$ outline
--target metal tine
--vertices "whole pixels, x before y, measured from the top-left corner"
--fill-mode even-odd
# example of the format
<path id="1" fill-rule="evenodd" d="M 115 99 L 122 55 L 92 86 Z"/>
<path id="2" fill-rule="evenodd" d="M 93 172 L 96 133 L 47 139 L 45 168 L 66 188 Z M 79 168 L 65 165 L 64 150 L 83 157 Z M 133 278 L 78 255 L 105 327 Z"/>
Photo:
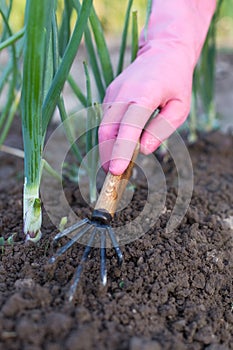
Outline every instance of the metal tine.
<path id="1" fill-rule="evenodd" d="M 82 220 L 67 228 L 61 232 L 59 233 L 54 237 L 53 241 L 56 241 L 61 238 L 69 234 L 77 229 L 81 227 L 87 223 L 89 223 L 89 219 L 86 218 Z"/>
<path id="2" fill-rule="evenodd" d="M 83 267 L 83 263 L 87 260 L 89 254 L 92 248 L 92 244 L 94 240 L 96 234 L 97 228 L 94 228 L 94 230 L 91 236 L 85 249 L 79 265 L 78 266 L 76 271 L 73 277 L 73 282 L 69 290 L 68 297 L 69 302 L 71 302 L 73 299 L 75 292 L 77 288 L 78 283 L 79 283 Z"/>
<path id="3" fill-rule="evenodd" d="M 87 232 L 94 227 L 90 226 L 92 225 L 87 225 L 89 226 L 85 227 L 72 238 L 71 238 L 69 242 L 62 247 L 56 252 L 54 256 L 51 257 L 50 262 L 50 263 L 54 263 L 56 259 L 68 250 L 73 244 Z"/>
<path id="4" fill-rule="evenodd" d="M 118 261 L 118 265 L 122 265 L 123 259 L 123 255 L 120 248 L 118 243 L 114 232 L 112 228 L 110 227 L 111 226 L 107 227 L 108 232 L 114 248 L 117 255 Z"/>
<path id="5" fill-rule="evenodd" d="M 101 231 L 101 240 L 100 257 L 101 260 L 100 265 L 101 263 L 100 267 L 101 281 L 103 286 L 105 286 L 107 282 L 107 276 L 106 259 L 106 229 L 102 230 Z"/>

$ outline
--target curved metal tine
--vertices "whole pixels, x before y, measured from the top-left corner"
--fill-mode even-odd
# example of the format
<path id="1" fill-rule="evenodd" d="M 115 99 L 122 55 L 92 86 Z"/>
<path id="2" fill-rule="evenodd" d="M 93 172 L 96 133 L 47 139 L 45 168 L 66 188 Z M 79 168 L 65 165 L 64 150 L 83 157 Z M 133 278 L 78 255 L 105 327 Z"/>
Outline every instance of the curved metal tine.
<path id="1" fill-rule="evenodd" d="M 71 233 L 77 229 L 81 227 L 90 221 L 86 218 L 82 220 L 67 228 L 61 232 L 59 233 L 54 237 L 53 241 L 56 241 L 61 238 Z"/>
<path id="2" fill-rule="evenodd" d="M 91 235 L 91 236 L 85 249 L 79 265 L 78 266 L 76 271 L 73 277 L 73 282 L 69 290 L 68 297 L 69 302 L 71 302 L 73 299 L 75 292 L 77 288 L 78 283 L 79 283 L 83 267 L 83 263 L 87 260 L 89 254 L 92 248 L 92 244 L 94 240 L 96 233 L 97 229 L 96 227 Z"/>
<path id="3" fill-rule="evenodd" d="M 121 265 L 123 261 L 123 255 L 120 248 L 118 243 L 114 232 L 112 228 L 110 227 L 107 228 L 107 229 L 111 240 L 114 248 L 117 255 L 118 261 L 118 265 Z"/>
<path id="4" fill-rule="evenodd" d="M 76 242 L 87 232 L 94 227 L 90 226 L 92 225 L 87 225 L 89 226 L 85 227 L 79 232 L 68 242 L 56 252 L 54 256 L 51 257 L 50 262 L 50 263 L 54 263 L 56 259 L 64 253 Z"/>
<path id="5" fill-rule="evenodd" d="M 107 282 L 107 277 L 106 260 L 106 229 L 102 230 L 101 231 L 101 235 L 100 240 L 101 238 L 100 259 L 101 259 L 100 264 L 101 283 L 105 286 Z"/>

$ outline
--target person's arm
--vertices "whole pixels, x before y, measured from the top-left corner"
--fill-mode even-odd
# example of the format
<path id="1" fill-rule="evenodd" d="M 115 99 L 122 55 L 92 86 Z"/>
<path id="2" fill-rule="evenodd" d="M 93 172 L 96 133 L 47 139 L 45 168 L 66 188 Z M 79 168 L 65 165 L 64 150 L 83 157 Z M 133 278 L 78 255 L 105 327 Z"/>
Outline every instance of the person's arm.
<path id="1" fill-rule="evenodd" d="M 105 170 L 109 170 L 114 174 L 119 175 L 126 169 L 133 152 L 135 145 L 140 137 L 141 152 L 148 154 L 156 150 L 163 140 L 169 137 L 186 119 L 190 110 L 193 71 L 199 57 L 216 5 L 216 0 L 154 0 L 148 26 L 147 39 L 142 31 L 140 39 L 140 47 L 135 61 L 124 70 L 108 87 L 104 101 L 106 103 L 104 116 L 99 129 L 99 143 L 101 162 Z M 160 114 L 149 121 L 151 113 L 160 107 Z"/>

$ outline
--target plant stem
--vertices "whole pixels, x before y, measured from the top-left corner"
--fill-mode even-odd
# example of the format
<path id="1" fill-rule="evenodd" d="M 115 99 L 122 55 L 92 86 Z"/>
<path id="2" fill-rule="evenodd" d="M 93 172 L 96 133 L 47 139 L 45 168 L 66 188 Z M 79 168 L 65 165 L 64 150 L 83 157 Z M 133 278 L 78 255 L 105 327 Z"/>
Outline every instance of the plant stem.
<path id="1" fill-rule="evenodd" d="M 154 0 L 147 0 L 147 6 L 146 17 L 146 21 L 145 25 L 144 34 L 145 40 L 147 40 L 148 28 L 150 16 L 152 9 L 152 1 Z"/>
<path id="2" fill-rule="evenodd" d="M 133 2 L 133 0 L 129 0 L 128 3 L 128 4 L 125 17 L 124 26 L 122 36 L 120 49 L 119 60 L 117 70 L 117 77 L 122 71 L 124 62 L 124 58 L 126 49 L 127 39 L 128 30 L 130 17 L 130 12 Z"/>
<path id="3" fill-rule="evenodd" d="M 43 169 L 47 171 L 48 175 L 49 174 L 60 182 L 62 182 L 62 177 L 57 171 L 52 168 L 48 162 L 44 159 L 42 159 L 41 162 L 42 166 L 41 164 L 41 175 L 43 171 Z"/>
<path id="4" fill-rule="evenodd" d="M 84 95 L 79 87 L 74 80 L 71 75 L 69 75 L 67 80 L 71 88 L 76 96 L 84 107 L 86 107 L 87 103 L 86 97 Z"/>
<path id="5" fill-rule="evenodd" d="M 191 109 L 188 121 L 189 123 L 189 134 L 188 138 L 191 143 L 195 142 L 197 138 L 198 123 L 196 122 L 198 121 L 197 116 L 197 103 L 198 95 L 197 97 L 198 85 L 198 73 L 197 69 L 194 70 L 193 79 L 192 97 L 191 104 Z"/>
<path id="6" fill-rule="evenodd" d="M 22 28 L 20 31 L 14 34 L 7 39 L 3 42 L 0 45 L 0 51 L 11 45 L 21 38 L 22 38 L 25 32 L 25 28 Z"/>
<path id="7" fill-rule="evenodd" d="M 58 102 L 58 107 L 61 119 L 62 120 L 66 135 L 67 138 L 71 146 L 71 148 L 78 161 L 81 163 L 83 158 L 81 153 L 78 147 L 75 142 L 69 123 L 69 119 L 66 112 L 63 98 L 61 96 Z M 88 170 L 88 167 L 84 164 L 85 169 Z"/>
<path id="8" fill-rule="evenodd" d="M 27 182 L 25 177 L 24 190 L 23 204 L 24 212 L 24 232 L 26 235 L 26 240 L 30 240 L 34 242 L 37 242 L 41 237 L 41 227 L 42 221 L 41 206 L 41 202 L 39 198 L 39 186 L 35 185 L 36 186 L 29 186 L 28 187 Z"/>
<path id="9" fill-rule="evenodd" d="M 60 57 L 62 57 L 68 44 L 70 37 L 70 22 L 72 11 L 73 11 L 72 0 L 67 0 L 65 1 L 64 2 L 64 9 L 62 18 L 62 22 L 60 28 L 58 36 L 59 44 L 59 53 Z"/>
<path id="10" fill-rule="evenodd" d="M 138 26 L 137 15 L 137 11 L 133 11 L 132 16 L 132 37 L 131 54 L 131 61 L 132 63 L 135 59 L 137 55 L 138 49 Z"/>
<path id="11" fill-rule="evenodd" d="M 14 148 L 9 146 L 3 145 L 0 146 L 0 151 L 16 156 L 23 159 L 24 157 L 24 152 L 22 150 Z"/>
<path id="12" fill-rule="evenodd" d="M 16 95 L 15 100 L 14 100 L 9 112 L 9 114 L 4 126 L 3 130 L 0 136 L 0 145 L 2 145 L 6 138 L 9 130 L 14 118 L 19 105 L 20 99 L 20 93 L 19 91 Z"/>
<path id="13" fill-rule="evenodd" d="M 90 77 L 88 67 L 86 62 L 83 62 L 86 80 L 87 101 L 87 110 L 86 129 L 86 155 L 92 148 L 92 122 L 91 117 L 90 108 L 92 104 L 92 97 L 91 90 Z M 88 160 L 88 166 L 90 165 Z"/>
<path id="14" fill-rule="evenodd" d="M 82 35 L 86 27 L 87 20 L 89 16 L 92 5 L 92 0 L 85 0 L 82 5 L 81 10 L 70 40 L 64 53 L 62 60 L 53 80 L 47 95 L 44 101 L 42 110 L 43 116 L 43 135 L 45 134 L 48 124 L 52 116 L 61 92 L 67 78 L 78 49 L 79 45 L 81 41 Z"/>
<path id="15" fill-rule="evenodd" d="M 84 67 L 86 80 L 87 100 L 87 109 L 86 130 L 86 153 L 88 170 L 89 180 L 89 195 L 91 203 L 95 202 L 96 200 L 96 193 L 95 172 L 95 164 L 93 164 L 93 159 L 92 155 L 93 149 L 93 132 L 95 132 L 96 128 L 95 123 L 94 125 L 95 110 L 92 106 L 92 97 L 91 88 L 90 77 L 88 67 L 86 62 L 84 62 Z"/>
<path id="16" fill-rule="evenodd" d="M 42 132 L 42 106 L 44 87 L 44 69 L 46 61 L 47 46 L 48 40 L 48 28 L 51 22 L 51 14 L 54 9 L 54 2 L 45 0 L 38 1 L 28 0 L 26 6 L 26 24 L 23 75 L 22 92 L 21 104 L 23 133 L 24 153 L 25 153 L 24 168 L 25 179 L 24 186 L 24 198 L 23 202 L 24 212 L 24 232 L 27 239 L 35 242 L 39 240 L 41 236 L 41 225 L 42 221 L 41 208 L 41 203 L 39 197 L 39 192 L 41 169 L 42 150 L 44 138 Z"/>
<path id="17" fill-rule="evenodd" d="M 103 31 L 102 26 L 96 13 L 93 7 L 90 13 L 90 18 L 89 18 L 94 36 L 99 57 L 102 69 L 102 73 L 105 81 L 106 86 L 108 86 L 112 81 L 114 77 L 113 75 L 113 71 L 109 52 L 105 39 Z"/>
<path id="18" fill-rule="evenodd" d="M 24 159 L 24 152 L 20 149 L 19 149 L 4 145 L 1 145 L 0 147 L 0 151 L 7 153 L 20 158 Z M 62 181 L 62 177 L 60 176 L 58 172 L 56 172 L 46 160 L 42 158 L 41 163 L 42 164 L 41 169 L 41 174 L 44 168 L 47 172 L 48 173 L 59 181 Z"/>
<path id="19" fill-rule="evenodd" d="M 14 42 L 10 44 L 12 49 L 11 67 L 13 67 L 9 70 L 12 70 L 12 78 L 10 84 L 8 93 L 8 97 L 6 105 L 1 114 L 0 123 L 0 129 L 5 122 L 6 124 L 6 119 L 11 109 L 13 101 L 14 101 L 15 97 L 15 88 L 17 80 L 17 76 L 18 72 L 17 68 L 17 63 L 16 50 Z M 3 19 L 4 25 L 5 25 L 5 29 L 8 33 L 11 37 L 12 36 L 12 32 L 10 27 L 9 26 L 7 19 L 2 10 L 0 8 L 0 13 Z M 9 117 L 7 123 L 8 124 L 3 133 L 3 139 L 6 135 L 5 131 L 10 128 L 10 126 L 14 116 L 12 118 L 12 115 L 10 119 Z M 1 85 L 1 90 L 5 82 L 4 80 Z"/>
<path id="20" fill-rule="evenodd" d="M 191 109 L 189 117 L 189 134 L 188 139 L 191 144 L 197 140 L 197 104 L 196 97 L 193 92 L 192 94 L 191 107 Z"/>

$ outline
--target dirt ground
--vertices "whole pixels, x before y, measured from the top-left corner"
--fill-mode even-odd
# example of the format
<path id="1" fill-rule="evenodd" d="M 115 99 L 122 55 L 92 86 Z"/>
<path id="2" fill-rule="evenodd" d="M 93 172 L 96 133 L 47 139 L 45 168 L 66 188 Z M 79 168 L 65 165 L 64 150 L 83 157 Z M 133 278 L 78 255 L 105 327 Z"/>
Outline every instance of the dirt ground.
<path id="1" fill-rule="evenodd" d="M 149 232 L 140 239 L 123 247 L 124 263 L 121 268 L 116 266 L 116 258 L 113 250 L 108 250 L 108 282 L 105 288 L 101 287 L 99 281 L 99 250 L 94 250 L 88 263 L 73 303 L 68 303 L 66 297 L 70 281 L 83 252 L 83 246 L 76 245 L 59 259 L 55 270 L 48 262 L 53 253 L 52 238 L 57 232 L 45 212 L 43 223 L 43 239 L 37 244 L 25 243 L 22 231 L 22 209 L 23 161 L 12 156 L 0 153 L 0 236 L 9 237 L 12 233 L 17 232 L 14 245 L 5 247 L 0 256 L 0 349 L 13 350 L 95 350 L 111 349 L 116 350 L 193 350 L 224 350 L 233 349 L 233 166 L 233 135 L 214 132 L 208 135 L 202 135 L 198 143 L 189 147 L 194 171 L 194 189 L 190 207 L 180 226 L 168 235 L 164 230 L 176 198 L 176 170 L 171 160 L 162 163 L 168 188 L 166 205 L 167 211 L 163 213 Z M 147 190 L 146 184 L 139 182 L 132 203 L 118 219 L 123 221 L 138 214 L 145 201 Z M 87 213 L 91 210 L 86 205 L 74 184 L 66 183 L 65 188 L 67 198 L 75 211 Z M 19 120 L 16 120 L 7 142 L 9 145 L 20 147 L 21 143 Z M 227 59 L 225 64 L 223 59 L 218 74 L 218 85 L 231 75 L 226 76 L 225 69 L 231 60 Z M 226 94 L 221 89 L 222 99 L 222 108 L 230 108 L 226 104 L 230 86 L 226 86 Z M 221 98 L 217 97 L 218 109 L 221 108 Z"/>

